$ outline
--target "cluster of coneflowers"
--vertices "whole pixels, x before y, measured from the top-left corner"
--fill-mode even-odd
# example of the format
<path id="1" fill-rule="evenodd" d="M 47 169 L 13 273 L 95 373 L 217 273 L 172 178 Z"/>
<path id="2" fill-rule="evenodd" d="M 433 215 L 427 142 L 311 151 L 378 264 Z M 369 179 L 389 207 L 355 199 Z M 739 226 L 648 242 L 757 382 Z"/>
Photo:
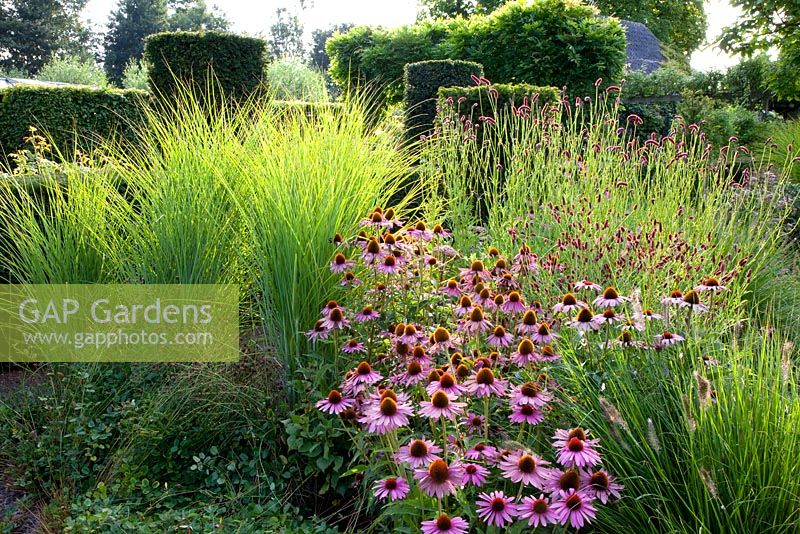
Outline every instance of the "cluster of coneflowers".
<path id="1" fill-rule="evenodd" d="M 540 268 L 538 256 L 523 243 L 510 259 L 492 247 L 485 259 L 462 264 L 459 254 L 448 244 L 450 233 L 440 225 L 404 224 L 391 209 L 376 208 L 362 223 L 363 230 L 351 241 L 335 236 L 340 249 L 329 266 L 347 289 L 344 305 L 330 300 L 307 336 L 316 343 L 332 343 L 338 361 L 343 358 L 350 363 L 341 383 L 316 404 L 321 411 L 340 417 L 348 431 L 365 434 L 353 442 L 370 446 L 360 452 L 376 466 L 372 484 L 375 499 L 391 503 L 411 499 L 419 509 L 422 531 L 428 534 L 465 533 L 472 524 L 503 528 L 520 521 L 534 527 L 558 525 L 580 528 L 593 521 L 598 507 L 620 497 L 622 486 L 602 465 L 600 442 L 584 429 L 554 427 L 559 389 L 548 371 L 560 362 L 559 344 L 567 343 L 589 359 L 607 351 L 626 349 L 666 349 L 685 340 L 680 333 L 650 326 L 669 318 L 637 304 L 638 299 L 587 280 L 575 280 L 571 291 L 557 299 L 535 300 L 530 292 Z M 712 276 L 684 293 L 676 290 L 662 300 L 665 309 L 690 315 L 709 311 L 699 295 L 726 289 Z"/>

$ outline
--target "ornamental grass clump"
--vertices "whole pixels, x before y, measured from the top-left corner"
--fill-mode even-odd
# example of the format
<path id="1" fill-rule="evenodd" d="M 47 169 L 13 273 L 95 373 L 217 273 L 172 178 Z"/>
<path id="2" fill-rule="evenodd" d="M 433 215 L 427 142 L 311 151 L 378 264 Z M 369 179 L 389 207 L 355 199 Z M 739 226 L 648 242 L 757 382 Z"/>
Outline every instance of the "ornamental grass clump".
<path id="1" fill-rule="evenodd" d="M 576 418 L 570 419 L 560 405 L 573 394 L 555 378 L 576 364 L 582 373 L 602 373 L 608 359 L 626 358 L 630 363 L 652 361 L 703 334 L 725 301 L 725 288 L 711 291 L 708 278 L 686 292 L 695 294 L 698 302 L 687 305 L 683 298 L 656 304 L 663 314 L 642 307 L 641 294 L 576 278 L 564 295 L 545 292 L 536 284 L 542 269 L 539 258 L 525 242 L 508 258 L 493 246 L 486 255 L 469 261 L 452 248 L 450 233 L 440 226 L 399 220 L 393 210 L 376 209 L 361 221 L 362 230 L 350 240 L 336 239 L 341 247 L 333 256 L 329 269 L 342 278 L 342 298 L 326 302 L 315 325 L 305 334 L 321 354 L 330 354 L 341 380 L 316 403 L 319 410 L 339 417 L 351 437 L 376 501 L 385 504 L 386 515 L 399 527 L 403 522 L 427 532 L 466 532 L 471 526 L 479 531 L 521 523 L 533 526 L 560 525 L 579 529 L 595 521 L 598 511 L 623 496 L 623 486 L 607 467 L 603 443 Z M 700 295 L 717 294 L 717 301 L 707 303 Z M 561 352 L 572 355 L 567 363 Z"/>

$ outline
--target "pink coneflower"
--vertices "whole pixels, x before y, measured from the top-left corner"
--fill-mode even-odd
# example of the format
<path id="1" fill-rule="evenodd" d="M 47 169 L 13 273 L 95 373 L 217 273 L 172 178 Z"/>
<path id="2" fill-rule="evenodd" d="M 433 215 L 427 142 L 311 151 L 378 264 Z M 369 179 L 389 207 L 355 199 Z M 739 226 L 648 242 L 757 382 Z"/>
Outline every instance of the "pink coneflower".
<path id="1" fill-rule="evenodd" d="M 674 305 L 679 306 L 683 301 L 683 297 L 684 297 L 683 293 L 679 290 L 674 290 L 670 292 L 669 296 L 661 300 L 661 305 Z"/>
<path id="2" fill-rule="evenodd" d="M 459 329 L 464 332 L 470 335 L 475 335 L 488 330 L 491 328 L 491 322 L 486 319 L 482 309 L 480 306 L 475 306 L 471 311 L 468 317 L 459 324 Z"/>
<path id="3" fill-rule="evenodd" d="M 526 309 L 526 308 L 519 293 L 516 291 L 511 291 L 508 295 L 506 300 L 501 307 L 502 311 L 506 313 L 523 313 Z"/>
<path id="4" fill-rule="evenodd" d="M 625 317 L 616 313 L 612 308 L 608 308 L 601 313 L 596 315 L 601 325 L 606 324 L 611 325 L 609 324 L 617 323 L 623 321 Z"/>
<path id="5" fill-rule="evenodd" d="M 616 289 L 611 285 L 604 290 L 602 294 L 595 299 L 593 303 L 596 307 L 603 308 L 608 308 L 617 306 L 631 299 L 627 297 L 620 296 Z"/>
<path id="6" fill-rule="evenodd" d="M 690 308 L 692 312 L 697 313 L 702 313 L 708 311 L 708 307 L 704 305 L 700 302 L 699 294 L 694 290 L 688 290 L 684 295 L 682 300 L 678 305 L 682 307 Z"/>
<path id="7" fill-rule="evenodd" d="M 421 530 L 423 534 L 467 534 L 469 526 L 467 521 L 460 517 L 450 517 L 445 514 L 440 514 L 437 519 L 425 521 L 421 522 Z"/>
<path id="8" fill-rule="evenodd" d="M 544 414 L 540 409 L 528 404 L 522 405 L 511 405 L 512 412 L 509 416 L 510 421 L 517 424 L 526 423 L 532 425 L 538 424 L 544 420 Z"/>
<path id="9" fill-rule="evenodd" d="M 462 295 L 459 299 L 458 303 L 454 309 L 454 314 L 457 316 L 461 316 L 468 315 L 472 310 L 474 306 L 471 299 L 468 295 Z"/>
<path id="10" fill-rule="evenodd" d="M 531 340 L 535 343 L 540 345 L 552 343 L 554 340 L 561 336 L 551 331 L 551 324 L 543 321 L 537 325 L 536 330 L 531 336 Z"/>
<path id="11" fill-rule="evenodd" d="M 464 420 L 464 425 L 468 433 L 475 434 L 482 432 L 484 428 L 484 420 L 483 416 L 475 414 L 468 414 L 465 421 Z"/>
<path id="12" fill-rule="evenodd" d="M 506 389 L 507 382 L 496 377 L 490 368 L 485 367 L 478 370 L 476 374 L 465 383 L 466 390 L 476 397 L 486 397 L 494 395 L 499 396 L 503 395 Z"/>
<path id="13" fill-rule="evenodd" d="M 420 221 L 413 226 L 407 229 L 406 233 L 410 236 L 418 240 L 423 241 L 428 241 L 432 239 L 434 234 L 429 230 L 427 228 L 424 222 Z"/>
<path id="14" fill-rule="evenodd" d="M 461 289 L 458 283 L 455 279 L 449 279 L 439 290 L 439 292 L 448 296 L 453 297 L 458 297 L 461 293 Z"/>
<path id="15" fill-rule="evenodd" d="M 576 469 L 567 469 L 563 471 L 554 469 L 550 471 L 551 477 L 547 482 L 547 491 L 552 495 L 562 497 L 573 491 L 579 491 L 582 487 L 581 473 Z"/>
<path id="16" fill-rule="evenodd" d="M 492 293 L 488 288 L 483 288 L 477 295 L 476 299 L 476 303 L 488 310 L 493 310 L 497 308 Z"/>
<path id="17" fill-rule="evenodd" d="M 462 403 L 453 401 L 448 394 L 440 390 L 434 393 L 431 397 L 431 401 L 421 401 L 419 414 L 434 419 L 438 419 L 444 417 L 450 419 L 455 419 L 456 415 L 462 413 L 466 403 Z"/>
<path id="18" fill-rule="evenodd" d="M 463 486 L 463 468 L 457 461 L 450 464 L 440 458 L 430 463 L 427 469 L 417 469 L 414 474 L 414 478 L 418 481 L 418 485 L 428 496 L 440 498 L 446 495 L 455 493 L 459 488 Z"/>
<path id="19" fill-rule="evenodd" d="M 604 470 L 600 469 L 595 471 L 588 471 L 583 474 L 582 481 L 584 488 L 584 492 L 591 498 L 596 498 L 604 504 L 606 504 L 610 498 L 621 498 L 621 491 L 625 486 L 615 482 L 615 478 Z"/>
<path id="20" fill-rule="evenodd" d="M 536 312 L 531 309 L 527 309 L 523 314 L 522 318 L 520 322 L 517 326 L 517 332 L 521 335 L 530 335 L 538 330 L 538 318 Z"/>
<path id="21" fill-rule="evenodd" d="M 335 308 L 330 310 L 330 311 L 325 319 L 324 317 L 322 326 L 324 326 L 327 330 L 342 329 L 349 327 L 349 320 L 346 319 L 341 308 Z"/>
<path id="22" fill-rule="evenodd" d="M 486 281 L 491 279 L 491 273 L 485 269 L 484 263 L 480 260 L 474 260 L 471 264 L 469 268 L 460 270 L 460 276 L 469 282 L 474 282 L 476 279 Z"/>
<path id="23" fill-rule="evenodd" d="M 440 224 L 435 224 L 432 230 L 433 234 L 437 237 L 441 239 L 447 239 L 453 236 L 452 234 Z"/>
<path id="24" fill-rule="evenodd" d="M 365 322 L 377 319 L 380 317 L 380 314 L 370 306 L 364 306 L 361 311 L 354 316 L 354 320 L 358 322 Z"/>
<path id="25" fill-rule="evenodd" d="M 650 309 L 644 309 L 642 312 L 636 315 L 636 318 L 644 321 L 659 320 L 663 319 L 662 315 L 657 313 Z"/>
<path id="26" fill-rule="evenodd" d="M 374 494 L 380 501 L 385 501 L 387 498 L 392 501 L 399 500 L 405 498 L 410 489 L 409 485 L 404 478 L 389 477 L 384 479 L 376 481 L 373 487 Z"/>
<path id="27" fill-rule="evenodd" d="M 340 273 L 345 271 L 352 267 L 355 263 L 351 260 L 347 260 L 345 255 L 339 252 L 334 257 L 330 265 L 331 271 L 335 273 Z"/>
<path id="28" fill-rule="evenodd" d="M 396 339 L 401 342 L 405 343 L 412 346 L 418 342 L 419 338 L 419 334 L 418 330 L 416 326 L 412 324 L 402 325 L 402 332 L 399 324 L 396 333 Z"/>
<path id="29" fill-rule="evenodd" d="M 465 454 L 465 458 L 473 460 L 480 460 L 482 459 L 491 462 L 495 461 L 498 456 L 498 451 L 495 447 L 482 443 L 478 443 L 468 450 Z M 481 430 L 483 427 L 481 424 Z"/>
<path id="30" fill-rule="evenodd" d="M 367 243 L 362 254 L 362 258 L 366 264 L 370 265 L 376 262 L 382 258 L 386 254 L 382 248 L 380 244 L 376 239 L 372 238 Z"/>
<path id="31" fill-rule="evenodd" d="M 588 280 L 584 279 L 574 285 L 574 290 L 577 291 L 583 290 L 602 291 L 602 286 L 599 285 Z"/>
<path id="32" fill-rule="evenodd" d="M 620 322 L 617 326 L 624 330 L 630 330 L 632 329 L 640 332 L 645 330 L 645 326 L 643 323 L 636 320 L 628 320 Z"/>
<path id="33" fill-rule="evenodd" d="M 341 286 L 346 287 L 354 286 L 358 286 L 362 284 L 362 280 L 358 279 L 352 271 L 346 271 L 341 281 Z"/>
<path id="34" fill-rule="evenodd" d="M 481 493 L 476 503 L 478 515 L 487 525 L 496 526 L 502 528 L 513 522 L 517 512 L 515 503 L 513 498 L 506 497 L 502 490 L 489 493 Z"/>
<path id="35" fill-rule="evenodd" d="M 586 307 L 587 304 L 577 299 L 573 293 L 566 293 L 562 298 L 560 302 L 553 307 L 554 312 L 557 313 L 569 314 L 573 311 Z"/>
<path id="36" fill-rule="evenodd" d="M 447 349 L 451 347 L 455 344 L 449 331 L 443 327 L 437 327 L 434 331 L 431 337 L 432 344 L 430 348 L 433 353 L 443 349 Z"/>
<path id="37" fill-rule="evenodd" d="M 348 354 L 352 354 L 366 351 L 365 345 L 361 342 L 354 338 L 351 339 L 341 347 L 342 351 Z"/>
<path id="38" fill-rule="evenodd" d="M 517 272 L 536 272 L 538 268 L 537 263 L 537 256 L 531 252 L 530 248 L 526 245 L 522 245 L 518 254 L 514 258 L 512 266 L 512 271 Z"/>
<path id="39" fill-rule="evenodd" d="M 497 285 L 498 289 L 507 290 L 515 290 L 520 288 L 519 283 L 514 278 L 512 274 L 507 272 L 502 275 L 497 281 Z"/>
<path id="40" fill-rule="evenodd" d="M 561 358 L 561 355 L 555 351 L 553 347 L 549 345 L 543 345 L 536 357 L 536 361 L 544 362 L 548 362 L 557 360 Z"/>
<path id="41" fill-rule="evenodd" d="M 377 209 L 373 211 L 369 218 L 363 219 L 359 222 L 363 226 L 369 226 L 377 228 L 390 227 L 392 226 L 392 221 L 385 219 L 383 213 Z"/>
<path id="42" fill-rule="evenodd" d="M 632 335 L 630 330 L 626 329 L 627 330 L 623 330 L 617 338 L 611 342 L 611 345 L 619 346 L 624 347 L 640 347 L 644 344 L 642 342 L 634 339 Z"/>
<path id="43" fill-rule="evenodd" d="M 468 463 L 464 465 L 464 476 L 462 481 L 463 485 L 471 484 L 477 487 L 483 486 L 489 474 L 489 470 L 480 465 L 472 463 Z"/>
<path id="44" fill-rule="evenodd" d="M 434 461 L 441 458 L 437 455 L 443 450 L 431 441 L 423 439 L 413 439 L 406 445 L 400 447 L 395 455 L 395 459 L 399 462 L 407 463 L 411 468 L 415 469 L 427 466 Z"/>
<path id="45" fill-rule="evenodd" d="M 549 392 L 542 390 L 540 386 L 533 382 L 527 382 L 515 387 L 510 393 L 510 397 L 512 405 L 530 405 L 537 408 L 541 408 L 548 402 L 552 400 L 552 396 Z"/>
<path id="46" fill-rule="evenodd" d="M 366 425 L 368 432 L 380 435 L 385 434 L 399 428 L 407 425 L 409 421 L 408 417 L 414 414 L 410 405 L 398 401 L 394 398 L 387 396 L 378 405 L 366 412 L 358 421 Z"/>
<path id="47" fill-rule="evenodd" d="M 588 439 L 586 432 L 582 428 L 578 427 L 571 430 L 557 429 L 554 438 L 553 446 L 560 450 L 559 453 L 558 462 L 563 465 L 569 467 L 590 467 L 600 463 L 600 457 L 595 448 L 600 441 L 597 439 Z"/>
<path id="48" fill-rule="evenodd" d="M 493 329 L 492 333 L 487 336 L 487 342 L 490 346 L 499 347 L 506 347 L 510 345 L 513 339 L 513 336 L 505 330 L 505 329 L 502 325 L 498 325 Z"/>
<path id="49" fill-rule="evenodd" d="M 464 392 L 464 388 L 460 385 L 456 383 L 455 379 L 451 373 L 443 373 L 437 381 L 431 382 L 428 385 L 426 389 L 429 395 L 433 395 L 437 391 L 442 391 L 449 395 L 452 398 L 456 398 Z"/>
<path id="50" fill-rule="evenodd" d="M 355 402 L 353 399 L 344 398 L 340 392 L 334 389 L 330 391 L 327 397 L 317 402 L 316 405 L 321 411 L 331 414 L 337 415 L 345 410 L 354 406 Z"/>
<path id="51" fill-rule="evenodd" d="M 516 351 L 510 356 L 513 363 L 521 367 L 535 361 L 535 348 L 533 342 L 527 338 L 520 341 Z"/>
<path id="52" fill-rule="evenodd" d="M 703 282 L 694 288 L 697 291 L 707 291 L 711 292 L 726 291 L 728 288 L 720 284 L 719 280 L 715 276 L 711 276 L 701 281 Z"/>
<path id="53" fill-rule="evenodd" d="M 499 466 L 502 472 L 502 476 L 516 483 L 520 483 L 524 485 L 532 485 L 542 490 L 547 480 L 551 479 L 551 470 L 545 466 L 550 464 L 535 455 L 519 450 L 508 455 L 501 460 Z"/>
<path id="54" fill-rule="evenodd" d="M 681 342 L 685 340 L 685 338 L 679 335 L 669 331 L 665 331 L 655 337 L 658 344 L 664 347 L 667 347 Z"/>
<path id="55" fill-rule="evenodd" d="M 326 304 L 322 309 L 320 313 L 324 316 L 328 315 L 332 309 L 341 308 L 336 300 L 329 300 Z"/>
<path id="56" fill-rule="evenodd" d="M 585 525 L 590 523 L 595 517 L 596 513 L 596 509 L 592 506 L 590 498 L 583 493 L 572 490 L 552 505 L 552 510 L 558 517 L 559 522 L 563 525 L 569 523 L 572 528 L 580 529 Z"/>
<path id="57" fill-rule="evenodd" d="M 357 366 L 354 373 L 346 380 L 355 384 L 362 384 L 367 385 L 372 384 L 383 378 L 381 374 L 373 370 L 369 363 L 365 361 L 361 361 Z"/>
<path id="58" fill-rule="evenodd" d="M 578 313 L 570 323 L 570 326 L 581 332 L 594 331 L 599 330 L 601 323 L 599 317 L 601 316 L 594 315 L 588 308 L 584 307 Z"/>
<path id="59" fill-rule="evenodd" d="M 394 208 L 388 208 L 384 214 L 385 226 L 386 226 L 391 228 L 393 226 L 398 228 L 403 226 L 404 222 L 397 217 Z"/>
<path id="60" fill-rule="evenodd" d="M 309 340 L 314 341 L 323 340 L 328 338 L 330 331 L 325 327 L 324 320 L 318 320 L 312 329 L 306 332 L 306 335 Z"/>
<path id="61" fill-rule="evenodd" d="M 402 271 L 402 263 L 394 254 L 390 254 L 384 257 L 382 262 L 373 264 L 374 268 L 381 273 L 391 275 L 396 274 Z"/>
<path id="62" fill-rule="evenodd" d="M 523 498 L 517 509 L 519 519 L 528 519 L 528 525 L 535 528 L 540 527 L 544 527 L 550 524 L 558 524 L 558 515 L 550 506 L 550 500 L 541 494 L 538 498 L 530 496 Z"/>

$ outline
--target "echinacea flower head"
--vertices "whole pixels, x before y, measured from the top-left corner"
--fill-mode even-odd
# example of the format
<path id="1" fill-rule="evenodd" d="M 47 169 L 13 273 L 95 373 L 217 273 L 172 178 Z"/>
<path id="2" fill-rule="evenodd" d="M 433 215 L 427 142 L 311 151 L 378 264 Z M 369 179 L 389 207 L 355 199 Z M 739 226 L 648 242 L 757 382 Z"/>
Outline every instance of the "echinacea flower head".
<path id="1" fill-rule="evenodd" d="M 535 455 L 521 450 L 519 450 L 504 457 L 500 462 L 499 467 L 502 472 L 502 476 L 516 483 L 520 483 L 523 485 L 532 485 L 539 489 L 544 488 L 545 484 L 551 477 L 551 469 L 545 466 L 550 464 Z"/>
<path id="2" fill-rule="evenodd" d="M 688 290 L 684 295 L 682 300 L 679 305 L 686 308 L 690 308 L 692 312 L 698 313 L 702 313 L 708 311 L 708 307 L 701 303 L 698 292 L 694 290 Z"/>
<path id="3" fill-rule="evenodd" d="M 591 498 L 595 498 L 606 504 L 612 497 L 617 499 L 621 497 L 621 491 L 625 487 L 616 482 L 614 477 L 602 469 L 592 471 L 586 471 L 583 475 L 583 480 L 584 492 Z"/>
<path id="4" fill-rule="evenodd" d="M 530 335 L 538 330 L 538 318 L 536 312 L 532 309 L 527 309 L 523 314 L 522 318 L 520 322 L 517 326 L 517 332 L 522 335 Z"/>
<path id="5" fill-rule="evenodd" d="M 413 226 L 407 229 L 407 234 L 412 237 L 420 241 L 428 241 L 432 239 L 434 235 L 432 231 L 428 230 L 425 223 L 423 221 L 419 221 Z"/>
<path id="6" fill-rule="evenodd" d="M 574 285 L 574 290 L 577 291 L 583 290 L 602 291 L 603 287 L 586 279 L 582 280 Z"/>
<path id="7" fill-rule="evenodd" d="M 405 498 L 410 489 L 408 482 L 404 478 L 394 477 L 390 477 L 376 481 L 373 487 L 374 494 L 379 500 L 384 501 L 388 499 L 392 501 L 399 500 Z"/>
<path id="8" fill-rule="evenodd" d="M 326 304 L 322 309 L 321 311 L 321 315 L 325 316 L 329 314 L 331 310 L 335 309 L 336 308 L 340 308 L 340 306 L 336 300 L 328 300 Z"/>
<path id="9" fill-rule="evenodd" d="M 483 460 L 491 462 L 497 458 L 498 454 L 498 450 L 493 446 L 482 443 L 478 443 L 468 450 L 465 454 L 465 458 L 473 460 Z M 483 421 L 481 417 L 481 423 Z"/>
<path id="10" fill-rule="evenodd" d="M 502 325 L 498 325 L 493 329 L 492 333 L 487 336 L 487 343 L 492 346 L 497 347 L 506 347 L 510 345 L 513 339 L 513 336 L 505 330 L 505 329 Z"/>
<path id="11" fill-rule="evenodd" d="M 473 306 L 472 299 L 467 295 L 462 295 L 459 300 L 454 310 L 454 314 L 457 316 L 461 316 L 468 315 L 472 310 Z"/>
<path id="12" fill-rule="evenodd" d="M 563 465 L 569 467 L 591 467 L 600 463 L 600 457 L 595 448 L 600 441 L 596 439 L 589 439 L 585 431 L 582 428 L 578 427 L 568 431 L 561 429 L 555 431 L 553 446 L 560 450 L 558 458 L 558 462 Z"/>
<path id="13" fill-rule="evenodd" d="M 375 434 L 382 435 L 409 424 L 409 416 L 413 415 L 413 410 L 407 403 L 401 402 L 391 396 L 387 396 L 381 400 L 377 406 L 365 412 L 359 421 L 367 426 L 367 431 Z"/>
<path id="14" fill-rule="evenodd" d="M 484 430 L 484 419 L 482 415 L 474 414 L 468 414 L 464 423 L 467 432 L 472 433 L 478 433 Z M 468 455 L 467 458 L 471 458 Z"/>
<path id="15" fill-rule="evenodd" d="M 353 261 L 347 259 L 343 253 L 339 252 L 340 253 L 336 253 L 330 265 L 331 271 L 335 273 L 340 273 L 345 271 L 354 265 Z"/>
<path id="16" fill-rule="evenodd" d="M 533 343 L 530 339 L 525 338 L 520 341 L 515 352 L 511 356 L 512 362 L 521 367 L 535 361 L 535 347 Z"/>
<path id="17" fill-rule="evenodd" d="M 656 340 L 659 345 L 663 347 L 667 347 L 681 342 L 685 340 L 684 337 L 669 331 L 665 331 L 660 334 L 656 336 Z"/>
<path id="18" fill-rule="evenodd" d="M 593 302 L 594 305 L 600 308 L 608 308 L 617 306 L 630 299 L 627 297 L 620 296 L 617 290 L 612 286 L 610 286 L 605 289 L 601 295 L 596 298 Z"/>
<path id="19" fill-rule="evenodd" d="M 357 322 L 365 322 L 369 321 L 374 320 L 380 317 L 380 314 L 370 306 L 368 305 L 362 308 L 362 310 L 355 315 L 354 318 Z"/>
<path id="20" fill-rule="evenodd" d="M 468 317 L 459 325 L 461 330 L 471 335 L 475 335 L 485 331 L 491 328 L 491 323 L 486 319 L 482 309 L 479 305 L 472 308 L 472 309 Z"/>
<path id="21" fill-rule="evenodd" d="M 541 348 L 536 358 L 538 362 L 539 361 L 545 362 L 554 361 L 560 359 L 561 355 L 555 351 L 555 349 L 550 345 L 545 345 L 541 347 Z"/>
<path id="22" fill-rule="evenodd" d="M 326 329 L 330 330 L 343 329 L 349 327 L 349 321 L 345 318 L 343 310 L 339 307 L 330 310 L 327 316 L 323 321 L 323 325 Z"/>
<path id="23" fill-rule="evenodd" d="M 463 484 L 466 485 L 470 484 L 479 487 L 485 483 L 489 473 L 488 469 L 478 464 L 470 463 L 466 463 L 464 466 L 464 473 Z"/>
<path id="24" fill-rule="evenodd" d="M 360 352 L 364 352 L 366 349 L 364 344 L 356 339 L 351 339 L 341 347 L 341 350 L 346 353 L 351 354 Z"/>
<path id="25" fill-rule="evenodd" d="M 509 416 L 510 421 L 517 424 L 526 423 L 530 425 L 534 425 L 538 424 L 544 420 L 544 414 L 540 409 L 528 404 L 522 405 L 512 405 L 512 412 Z"/>
<path id="26" fill-rule="evenodd" d="M 381 374 L 375 371 L 368 362 L 362 360 L 355 369 L 355 372 L 350 379 L 352 382 L 360 384 L 372 384 L 383 378 Z"/>
<path id="27" fill-rule="evenodd" d="M 586 303 L 578 300 L 574 294 L 568 292 L 562 297 L 560 302 L 553 306 L 553 312 L 558 313 L 569 314 L 573 311 L 586 307 Z"/>
<path id="28" fill-rule="evenodd" d="M 701 284 L 700 284 L 694 288 L 697 291 L 704 291 L 713 292 L 726 291 L 728 288 L 720 284 L 719 280 L 715 276 L 711 276 L 704 279 Z"/>
<path id="29" fill-rule="evenodd" d="M 393 275 L 398 273 L 402 271 L 402 267 L 400 262 L 396 256 L 392 254 L 389 254 L 384 257 L 382 262 L 373 264 L 374 268 L 378 271 L 384 274 Z"/>
<path id="30" fill-rule="evenodd" d="M 601 324 L 610 324 L 617 323 L 623 321 L 625 317 L 616 313 L 613 308 L 608 308 L 600 314 L 598 314 L 599 320 Z"/>
<path id="31" fill-rule="evenodd" d="M 317 402 L 316 405 L 320 410 L 326 413 L 337 415 L 344 411 L 345 409 L 353 407 L 356 402 L 352 399 L 344 398 L 340 392 L 334 389 L 330 391 L 327 397 Z"/>
<path id="32" fill-rule="evenodd" d="M 456 415 L 461 414 L 466 403 L 454 402 L 449 395 L 442 390 L 438 390 L 433 393 L 430 401 L 421 401 L 419 414 L 434 419 L 438 419 L 443 417 L 449 419 L 455 419 Z"/>
<path id="33" fill-rule="evenodd" d="M 552 394 L 544 390 L 536 382 L 526 382 L 514 388 L 510 393 L 510 397 L 512 405 L 530 405 L 537 408 L 541 408 L 548 402 L 552 400 Z"/>
<path id="34" fill-rule="evenodd" d="M 679 306 L 683 301 L 683 297 L 684 297 L 683 293 L 679 290 L 672 290 L 669 295 L 669 296 L 661 300 L 661 305 L 670 305 Z"/>
<path id="35" fill-rule="evenodd" d="M 459 463 L 455 462 L 448 464 L 444 459 L 437 459 L 429 464 L 428 469 L 417 469 L 414 474 L 414 478 L 418 481 L 418 485 L 427 496 L 440 498 L 446 495 L 453 494 L 463 485 L 463 468 Z"/>
<path id="36" fill-rule="evenodd" d="M 558 514 L 551 508 L 549 499 L 542 494 L 538 498 L 530 496 L 523 498 L 517 508 L 518 518 L 523 519 L 528 519 L 528 525 L 535 528 L 540 527 L 544 527 L 550 524 L 558 524 Z"/>
<path id="37" fill-rule="evenodd" d="M 476 503 L 478 516 L 488 525 L 503 528 L 507 525 L 513 522 L 517 514 L 517 509 L 513 498 L 507 497 L 503 491 L 495 491 L 490 493 L 481 493 Z"/>
<path id="38" fill-rule="evenodd" d="M 640 314 L 639 313 L 637 317 L 645 321 L 660 320 L 663 318 L 661 314 L 659 314 L 648 308 L 643 310 Z"/>
<path id="39" fill-rule="evenodd" d="M 516 291 L 511 291 L 508 295 L 506 300 L 501 307 L 502 311 L 506 313 L 523 313 L 526 309 L 525 305 L 524 305 L 520 294 Z"/>
<path id="40" fill-rule="evenodd" d="M 370 265 L 374 263 L 383 257 L 385 253 L 380 244 L 375 238 L 371 238 L 367 243 L 362 254 L 362 258 L 366 264 Z"/>
<path id="41" fill-rule="evenodd" d="M 545 321 L 543 321 L 537 325 L 535 332 L 531 335 L 531 339 L 534 343 L 542 345 L 543 344 L 551 344 L 559 335 L 553 332 L 552 333 L 551 324 Z"/>
<path id="42" fill-rule="evenodd" d="M 441 349 L 446 349 L 450 347 L 454 344 L 450 332 L 446 328 L 442 327 L 437 327 L 434 331 L 432 335 L 432 345 L 431 349 L 434 351 Z"/>
<path id="43" fill-rule="evenodd" d="M 358 279 L 352 271 L 346 271 L 341 281 L 341 284 L 343 287 L 356 286 L 363 284 L 362 280 Z"/>
<path id="44" fill-rule="evenodd" d="M 426 388 L 429 395 L 433 395 L 436 391 L 442 391 L 444 392 L 453 398 L 456 398 L 462 394 L 465 389 L 457 383 L 453 375 L 445 371 L 439 378 L 438 381 L 430 382 Z"/>
<path id="45" fill-rule="evenodd" d="M 551 477 L 548 481 L 547 490 L 551 495 L 557 495 L 562 496 L 566 495 L 572 491 L 579 491 L 582 487 L 582 480 L 580 471 L 576 469 L 568 469 L 561 471 L 555 469 L 551 471 Z"/>
<path id="46" fill-rule="evenodd" d="M 477 397 L 500 396 L 505 393 L 507 382 L 495 376 L 494 372 L 489 367 L 483 367 L 477 371 L 477 373 L 465 383 L 466 389 L 473 395 Z"/>
<path id="47" fill-rule="evenodd" d="M 557 515 L 559 522 L 563 525 L 569 524 L 572 528 L 579 529 L 588 524 L 596 517 L 596 510 L 591 503 L 591 499 L 584 493 L 572 490 L 553 504 L 552 511 Z"/>
<path id="48" fill-rule="evenodd" d="M 469 526 L 467 521 L 460 517 L 450 517 L 446 514 L 441 514 L 435 519 L 421 522 L 421 530 L 423 534 L 467 534 Z"/>
<path id="49" fill-rule="evenodd" d="M 452 234 L 440 224 L 435 224 L 432 230 L 433 235 L 441 239 L 446 239 L 452 237 Z"/>
<path id="50" fill-rule="evenodd" d="M 600 317 L 592 313 L 588 308 L 584 307 L 578 313 L 570 323 L 570 326 L 581 332 L 594 331 L 599 330 L 602 320 L 597 318 Z"/>
<path id="51" fill-rule="evenodd" d="M 460 272 L 460 276 L 471 282 L 478 280 L 488 281 L 491 277 L 491 274 L 485 267 L 484 263 L 480 260 L 474 260 L 468 269 L 462 269 Z"/>
<path id="52" fill-rule="evenodd" d="M 415 469 L 427 466 L 434 461 L 441 458 L 437 455 L 443 450 L 438 446 L 429 440 L 421 439 L 413 439 L 406 445 L 400 447 L 395 455 L 395 459 L 399 462 L 407 463 L 411 468 Z"/>
<path id="53" fill-rule="evenodd" d="M 441 294 L 442 293 L 451 297 L 458 297 L 461 293 L 461 289 L 458 283 L 455 279 L 448 279 L 445 283 L 439 290 Z"/>
<path id="54" fill-rule="evenodd" d="M 329 335 L 329 330 L 325 326 L 324 320 L 321 319 L 317 321 L 312 329 L 306 332 L 306 335 L 309 340 L 314 341 L 327 339 Z"/>

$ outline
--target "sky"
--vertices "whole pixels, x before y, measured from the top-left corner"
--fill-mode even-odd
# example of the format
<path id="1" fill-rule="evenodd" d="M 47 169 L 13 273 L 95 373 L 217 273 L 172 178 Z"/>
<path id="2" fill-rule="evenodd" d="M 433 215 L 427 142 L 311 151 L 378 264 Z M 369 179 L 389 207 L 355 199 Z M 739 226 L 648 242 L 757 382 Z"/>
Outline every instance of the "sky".
<path id="1" fill-rule="evenodd" d="M 233 31 L 255 35 L 267 33 L 269 27 L 274 20 L 276 8 L 284 7 L 298 14 L 306 32 L 307 40 L 312 30 L 346 22 L 362 25 L 393 27 L 414 22 L 418 8 L 417 0 L 313 0 L 313 4 L 304 10 L 300 9 L 299 0 L 206 0 L 209 5 L 216 4 L 231 22 Z M 735 21 L 740 12 L 730 6 L 727 0 L 708 0 L 705 5 L 708 21 L 707 41 L 714 41 L 723 27 Z M 692 67 L 699 70 L 723 69 L 736 63 L 736 59 L 710 46 L 706 46 L 695 52 L 691 60 Z M 117 0 L 89 0 L 83 16 L 99 28 L 104 27 L 112 10 L 116 7 Z"/>

